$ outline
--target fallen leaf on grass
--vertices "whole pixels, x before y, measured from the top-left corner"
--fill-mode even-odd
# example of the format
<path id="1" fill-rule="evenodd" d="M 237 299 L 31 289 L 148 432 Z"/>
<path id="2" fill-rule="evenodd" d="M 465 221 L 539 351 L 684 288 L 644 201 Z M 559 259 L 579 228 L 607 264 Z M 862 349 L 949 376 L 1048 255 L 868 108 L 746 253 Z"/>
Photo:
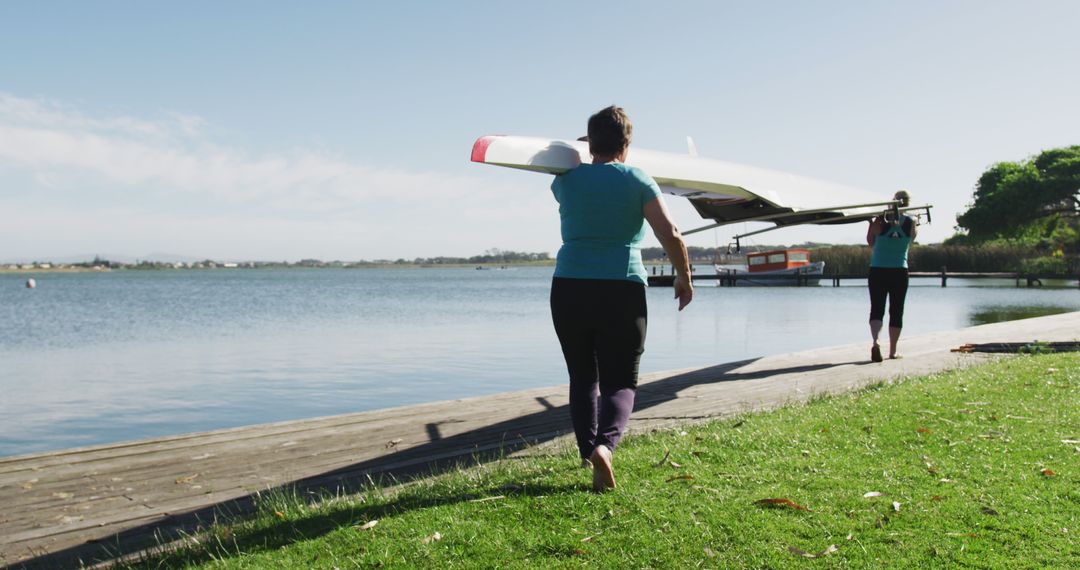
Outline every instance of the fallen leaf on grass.
<path id="1" fill-rule="evenodd" d="M 670 463 L 671 467 L 676 468 L 682 468 L 682 465 L 673 461 L 671 462 Z"/>
<path id="2" fill-rule="evenodd" d="M 701 457 L 705 455 L 705 452 L 701 451 L 694 451 L 690 452 L 696 457 Z"/>
<path id="3" fill-rule="evenodd" d="M 657 467 L 660 467 L 666 464 L 669 458 L 671 453 L 668 449 L 662 459 L 658 462 L 656 464 Z"/>
<path id="4" fill-rule="evenodd" d="M 428 544 L 434 542 L 440 541 L 442 537 L 441 533 L 435 532 L 434 534 L 421 540 L 422 544 Z"/>
<path id="5" fill-rule="evenodd" d="M 379 521 L 377 518 L 361 525 L 357 526 L 356 529 L 362 531 L 369 530 L 377 525 Z"/>
<path id="6" fill-rule="evenodd" d="M 285 515 L 283 512 L 279 511 L 275 511 L 274 514 L 274 516 L 280 519 L 282 519 L 286 516 Z"/>
<path id="7" fill-rule="evenodd" d="M 1048 478 L 1051 477 L 1056 476 L 1056 472 L 1048 468 L 1041 470 L 1041 474 Z"/>
<path id="8" fill-rule="evenodd" d="M 1080 444 L 1080 440 L 1072 439 L 1063 439 L 1062 438 L 1061 443 L 1068 444 Z"/>
<path id="9" fill-rule="evenodd" d="M 733 427 L 731 428 L 738 428 L 745 424 L 745 420 L 740 420 L 731 426 Z"/>
<path id="10" fill-rule="evenodd" d="M 677 476 L 671 477 L 666 480 L 666 482 L 670 482 L 678 480 L 692 480 L 695 478 L 691 475 L 681 475 Z"/>
<path id="11" fill-rule="evenodd" d="M 789 546 L 788 550 L 792 553 L 806 558 L 813 559 L 822 557 L 838 551 L 837 545 L 833 544 L 828 547 L 824 550 L 816 554 L 807 552 L 794 546 Z"/>
<path id="12" fill-rule="evenodd" d="M 931 499 L 932 501 L 939 502 L 944 500 L 944 497 L 939 495 L 935 495 L 931 497 Z"/>
<path id="13" fill-rule="evenodd" d="M 576 555 L 585 555 L 586 551 L 582 549 L 578 548 L 573 550 L 573 554 Z"/>
<path id="14" fill-rule="evenodd" d="M 893 510 L 896 512 L 900 512 L 901 508 L 901 504 L 898 502 L 893 501 L 892 504 Z"/>
<path id="15" fill-rule="evenodd" d="M 810 511 L 810 509 L 786 498 L 766 498 L 755 501 L 754 504 L 767 507 L 789 508 L 799 510 Z"/>
<path id="16" fill-rule="evenodd" d="M 500 499 L 504 499 L 506 497 L 503 495 L 497 495 L 499 496 L 494 496 L 477 499 L 470 500 L 469 502 L 474 503 L 479 503 L 491 501 Z"/>
<path id="17" fill-rule="evenodd" d="M 580 540 L 582 541 L 579 542 L 585 543 L 589 542 L 598 535 L 590 535 L 592 536 L 588 536 Z"/>
<path id="18" fill-rule="evenodd" d="M 875 491 L 872 491 L 864 493 L 863 498 L 867 498 L 878 497 L 884 495 L 880 492 Z"/>
<path id="19" fill-rule="evenodd" d="M 983 506 L 981 510 L 984 514 L 995 516 L 1000 514 L 999 512 L 992 508 L 988 506 Z"/>
<path id="20" fill-rule="evenodd" d="M 179 478 L 175 480 L 175 484 L 187 484 L 192 482 L 199 477 L 200 473 L 196 473 L 191 475 Z"/>
<path id="21" fill-rule="evenodd" d="M 846 538 L 847 541 L 851 541 L 854 539 L 854 535 L 853 533 L 849 533 Z"/>
<path id="22" fill-rule="evenodd" d="M 945 534 L 947 536 L 960 537 L 964 537 L 977 538 L 977 534 L 972 532 L 949 532 Z"/>

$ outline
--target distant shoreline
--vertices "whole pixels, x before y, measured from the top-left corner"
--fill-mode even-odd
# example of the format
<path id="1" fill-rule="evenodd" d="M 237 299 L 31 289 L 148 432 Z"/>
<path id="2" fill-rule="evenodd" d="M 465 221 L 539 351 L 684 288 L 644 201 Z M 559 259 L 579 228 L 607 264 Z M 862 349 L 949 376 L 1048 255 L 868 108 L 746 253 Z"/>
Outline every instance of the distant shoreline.
<path id="1" fill-rule="evenodd" d="M 474 268 L 493 269 L 515 267 L 546 267 L 555 265 L 555 259 L 543 261 L 498 263 L 494 262 L 478 263 L 391 263 L 357 262 L 328 263 L 319 265 L 307 264 L 295 264 L 248 262 L 236 264 L 194 267 L 178 267 L 170 265 L 148 266 L 125 265 L 119 267 L 56 265 L 49 267 L 22 267 L 0 266 L 0 274 L 74 273 L 140 272 L 145 271 L 188 271 L 233 270 L 298 269 L 380 269 L 389 268 L 412 269 L 443 268 L 467 269 Z"/>

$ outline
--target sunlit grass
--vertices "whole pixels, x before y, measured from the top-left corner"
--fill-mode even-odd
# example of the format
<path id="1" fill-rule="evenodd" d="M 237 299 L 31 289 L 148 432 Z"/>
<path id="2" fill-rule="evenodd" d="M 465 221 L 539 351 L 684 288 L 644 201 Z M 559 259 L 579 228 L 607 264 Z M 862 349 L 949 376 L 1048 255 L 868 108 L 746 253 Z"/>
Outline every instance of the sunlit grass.
<path id="1" fill-rule="evenodd" d="M 386 492 L 374 486 L 362 494 L 315 503 L 279 492 L 261 498 L 258 517 L 219 526 L 198 539 L 198 545 L 145 562 L 145 567 L 276 568 L 482 567 L 725 568 L 882 567 L 1065 568 L 1080 561 L 1080 354 L 1013 357 L 988 365 L 880 386 L 847 395 L 704 425 L 626 437 L 616 456 L 620 487 L 602 496 L 588 491 L 590 479 L 568 446 L 545 454 L 475 466 Z M 761 499 L 787 499 L 788 506 L 758 504 Z"/>

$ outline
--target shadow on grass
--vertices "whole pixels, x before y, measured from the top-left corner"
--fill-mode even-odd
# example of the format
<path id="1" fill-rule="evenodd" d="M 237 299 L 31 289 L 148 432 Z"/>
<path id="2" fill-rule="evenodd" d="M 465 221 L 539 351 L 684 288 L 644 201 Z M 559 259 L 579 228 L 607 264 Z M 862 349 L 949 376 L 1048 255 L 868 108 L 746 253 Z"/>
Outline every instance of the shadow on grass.
<path id="1" fill-rule="evenodd" d="M 363 504 L 353 505 L 330 506 L 318 512 L 299 519 L 286 521 L 227 539 L 219 548 L 209 547 L 188 551 L 167 552 L 149 556 L 147 560 L 135 566 L 145 565 L 155 568 L 178 568 L 222 558 L 239 551 L 250 554 L 275 550 L 302 541 L 314 539 L 344 527 L 355 527 L 372 520 L 381 520 L 415 510 L 494 498 L 501 496 L 523 496 L 542 497 L 584 492 L 588 487 L 583 483 L 579 485 L 547 485 L 526 484 L 514 488 L 496 487 L 449 495 L 424 495 L 406 491 L 389 501 L 368 505 Z"/>
<path id="2" fill-rule="evenodd" d="M 517 451 L 553 440 L 570 431 L 568 407 L 541 402 L 545 409 L 448 437 L 441 437 L 437 424 L 427 425 L 430 442 L 296 481 L 269 491 L 317 499 L 328 495 L 361 492 L 375 484 L 398 483 L 458 469 L 465 463 L 483 463 L 497 460 Z M 5 568 L 47 568 L 70 567 L 107 561 L 152 549 L 190 534 L 202 532 L 219 521 L 231 521 L 251 514 L 256 509 L 256 496 L 247 497 L 211 505 L 184 513 L 171 514 L 158 521 L 132 528 L 103 539 L 89 541 L 79 546 L 40 555 Z M 787 367 L 748 372 L 736 372 L 758 359 L 750 359 L 700 369 L 659 379 L 640 385 L 634 414 L 639 416 L 649 409 L 679 398 L 679 392 L 695 386 L 744 380 L 765 379 L 775 375 L 804 373 L 862 362 L 847 362 Z M 723 415 L 673 418 L 671 419 L 700 420 Z M 291 534 L 289 540 L 309 539 L 309 534 Z M 313 522 L 310 527 L 314 533 L 321 527 Z M 274 540 L 281 541 L 287 538 L 275 535 Z"/>

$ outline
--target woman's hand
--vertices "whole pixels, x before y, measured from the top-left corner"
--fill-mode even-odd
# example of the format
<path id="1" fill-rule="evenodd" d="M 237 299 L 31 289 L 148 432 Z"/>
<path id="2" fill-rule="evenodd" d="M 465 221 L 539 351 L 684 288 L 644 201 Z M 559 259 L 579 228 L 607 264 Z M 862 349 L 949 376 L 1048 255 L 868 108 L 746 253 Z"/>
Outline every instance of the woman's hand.
<path id="1" fill-rule="evenodd" d="M 674 298 L 679 300 L 678 310 L 681 311 L 693 300 L 693 287 L 689 278 L 685 278 L 682 276 L 676 276 L 673 283 L 674 293 Z"/>

